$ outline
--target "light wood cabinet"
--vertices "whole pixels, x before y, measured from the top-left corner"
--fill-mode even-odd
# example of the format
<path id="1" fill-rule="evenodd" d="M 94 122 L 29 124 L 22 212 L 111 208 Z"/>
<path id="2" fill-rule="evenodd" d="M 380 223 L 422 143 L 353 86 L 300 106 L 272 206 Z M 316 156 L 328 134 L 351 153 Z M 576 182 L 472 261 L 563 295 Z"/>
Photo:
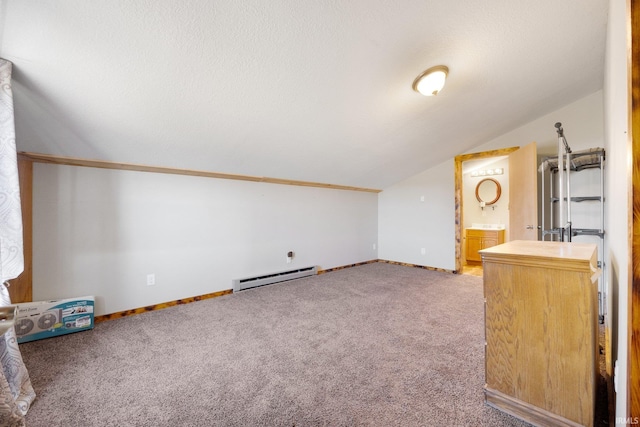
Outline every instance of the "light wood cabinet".
<path id="1" fill-rule="evenodd" d="M 479 251 L 488 248 L 504 243 L 505 230 L 496 230 L 480 229 L 466 228 L 466 260 L 469 261 L 481 262 L 482 260 Z"/>
<path id="2" fill-rule="evenodd" d="M 513 241 L 481 251 L 483 263 L 485 307 L 485 400 L 487 404 L 536 425 L 553 426 L 593 426 L 598 369 L 598 348 L 597 253 L 596 244 L 537 241 Z"/>

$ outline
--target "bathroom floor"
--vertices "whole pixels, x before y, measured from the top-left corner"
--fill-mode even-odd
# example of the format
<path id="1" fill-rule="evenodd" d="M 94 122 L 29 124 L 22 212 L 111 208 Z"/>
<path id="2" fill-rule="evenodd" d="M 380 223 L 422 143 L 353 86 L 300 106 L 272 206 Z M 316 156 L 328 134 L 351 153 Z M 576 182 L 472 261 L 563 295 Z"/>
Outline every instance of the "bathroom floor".
<path id="1" fill-rule="evenodd" d="M 462 274 L 482 277 L 483 275 L 483 270 L 482 265 L 471 265 L 467 264 L 462 267 Z"/>

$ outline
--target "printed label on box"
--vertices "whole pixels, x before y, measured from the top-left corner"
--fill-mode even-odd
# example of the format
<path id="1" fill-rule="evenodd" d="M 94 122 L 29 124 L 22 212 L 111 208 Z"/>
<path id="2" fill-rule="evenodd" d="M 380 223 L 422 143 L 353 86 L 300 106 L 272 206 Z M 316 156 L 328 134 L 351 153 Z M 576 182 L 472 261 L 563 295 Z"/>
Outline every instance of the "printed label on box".
<path id="1" fill-rule="evenodd" d="M 15 329 L 18 343 L 21 343 L 92 329 L 94 325 L 94 296 L 87 296 L 78 298 L 17 304 L 17 312 L 15 324 Z"/>

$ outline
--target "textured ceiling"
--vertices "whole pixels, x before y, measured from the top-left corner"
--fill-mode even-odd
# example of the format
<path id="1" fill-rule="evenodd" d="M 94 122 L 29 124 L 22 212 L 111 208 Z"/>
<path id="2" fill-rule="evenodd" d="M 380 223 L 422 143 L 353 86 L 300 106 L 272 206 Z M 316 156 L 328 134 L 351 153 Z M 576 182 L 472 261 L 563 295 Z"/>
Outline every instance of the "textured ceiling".
<path id="1" fill-rule="evenodd" d="M 19 150 L 84 158 L 338 184 L 382 189 L 602 88 L 608 0 L 539 0 L 531 2 L 504 0 L 217 0 L 125 0 L 115 1 L 74 0 L 0 0 L 0 56 L 13 62 L 17 142 Z M 411 90 L 413 79 L 425 69 L 442 63 L 450 68 L 448 83 L 438 97 L 424 97 Z"/>

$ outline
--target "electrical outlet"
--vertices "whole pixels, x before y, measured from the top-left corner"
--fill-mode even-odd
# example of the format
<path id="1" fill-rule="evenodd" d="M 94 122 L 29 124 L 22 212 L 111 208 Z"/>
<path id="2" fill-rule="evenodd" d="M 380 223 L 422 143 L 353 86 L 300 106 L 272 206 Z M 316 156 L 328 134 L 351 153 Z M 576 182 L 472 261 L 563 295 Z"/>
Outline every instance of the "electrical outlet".
<path id="1" fill-rule="evenodd" d="M 421 248 L 421 254 L 424 255 L 426 254 L 426 248 Z"/>
<path id="2" fill-rule="evenodd" d="M 155 274 L 147 274 L 147 286 L 151 286 L 155 285 Z"/>
<path id="3" fill-rule="evenodd" d="M 377 244 L 373 243 L 372 248 L 374 250 L 376 250 L 376 245 Z"/>

